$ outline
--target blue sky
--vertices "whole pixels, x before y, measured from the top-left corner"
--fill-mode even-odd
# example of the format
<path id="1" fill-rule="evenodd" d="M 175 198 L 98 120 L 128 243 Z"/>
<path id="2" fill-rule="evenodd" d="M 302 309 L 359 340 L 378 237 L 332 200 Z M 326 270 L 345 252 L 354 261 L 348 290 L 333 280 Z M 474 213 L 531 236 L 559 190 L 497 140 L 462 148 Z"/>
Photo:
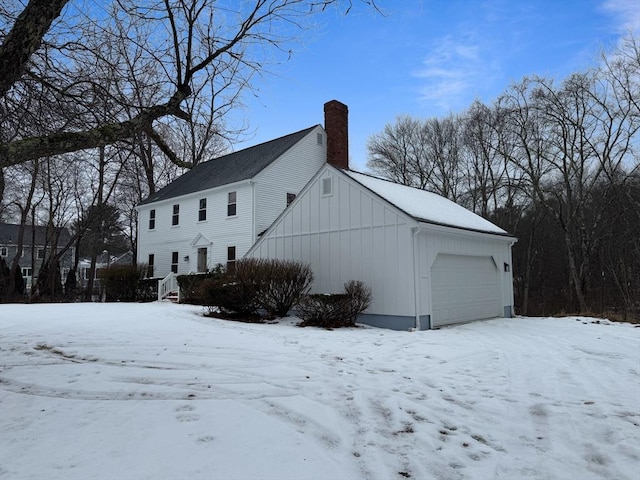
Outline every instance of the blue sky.
<path id="1" fill-rule="evenodd" d="M 379 16 L 354 0 L 354 9 L 346 16 L 331 10 L 316 18 L 317 26 L 304 35 L 302 43 L 294 45 L 291 60 L 269 67 L 270 73 L 258 78 L 258 97 L 245 99 L 246 109 L 242 112 L 253 134 L 243 143 L 235 146 L 236 150 L 281 136 L 323 122 L 323 103 L 335 98 L 348 105 L 351 168 L 366 171 L 366 142 L 371 135 L 380 132 L 401 113 L 420 118 L 438 117 L 465 110 L 476 98 L 489 104 L 512 83 L 532 74 L 547 76 L 560 80 L 568 74 L 595 65 L 601 48 L 614 46 L 629 29 L 640 30 L 640 2 L 636 0 L 376 0 L 386 16 Z"/>

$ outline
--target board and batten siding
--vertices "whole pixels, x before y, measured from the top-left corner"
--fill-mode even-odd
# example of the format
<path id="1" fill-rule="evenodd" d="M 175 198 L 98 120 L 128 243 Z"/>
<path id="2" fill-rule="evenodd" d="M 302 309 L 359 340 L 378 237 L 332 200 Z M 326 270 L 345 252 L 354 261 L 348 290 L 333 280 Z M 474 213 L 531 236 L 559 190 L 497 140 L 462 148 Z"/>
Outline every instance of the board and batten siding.
<path id="1" fill-rule="evenodd" d="M 318 125 L 303 138 L 287 151 L 254 177 L 255 187 L 255 223 L 255 236 L 265 231 L 283 211 L 287 205 L 287 192 L 297 195 L 322 166 L 326 160 L 326 135 L 322 127 Z"/>
<path id="2" fill-rule="evenodd" d="M 361 280 L 372 289 L 373 301 L 367 312 L 379 315 L 413 316 L 415 311 L 413 281 L 413 255 L 411 226 L 404 214 L 377 197 L 356 182 L 327 165 L 311 181 L 292 205 L 279 217 L 265 236 L 257 241 L 247 255 L 251 257 L 293 260 L 309 263 L 314 274 L 313 293 L 337 293 L 342 291 L 344 283 L 350 280 Z M 329 177 L 332 182 L 332 194 L 324 195 L 322 191 L 322 180 Z"/>
<path id="3" fill-rule="evenodd" d="M 236 258 L 241 258 L 253 243 L 253 187 L 248 180 L 237 183 L 186 195 L 138 207 L 138 263 L 147 263 L 149 254 L 154 254 L 154 277 L 163 277 L 170 273 L 172 252 L 178 251 L 178 274 L 184 274 L 197 271 L 197 247 L 207 247 L 207 265 L 209 269 L 219 263 L 225 264 L 227 260 L 227 247 L 236 246 Z M 227 217 L 228 193 L 236 191 L 237 205 L 236 217 Z M 198 221 L 199 200 L 207 198 L 207 220 Z M 172 211 L 175 204 L 180 205 L 179 225 L 172 226 Z M 151 209 L 156 209 L 156 226 L 154 230 L 149 230 L 149 214 Z"/>

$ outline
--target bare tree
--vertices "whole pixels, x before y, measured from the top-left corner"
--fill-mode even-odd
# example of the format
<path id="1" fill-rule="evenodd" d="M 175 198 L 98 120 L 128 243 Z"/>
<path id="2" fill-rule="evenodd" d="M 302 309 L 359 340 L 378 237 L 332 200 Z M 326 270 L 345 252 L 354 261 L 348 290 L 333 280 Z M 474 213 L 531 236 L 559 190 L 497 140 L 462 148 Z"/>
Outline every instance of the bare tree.
<path id="1" fill-rule="evenodd" d="M 407 116 L 399 116 L 394 124 L 387 124 L 382 133 L 372 135 L 369 139 L 367 145 L 369 159 L 367 164 L 370 169 L 388 179 L 401 184 L 424 189 L 430 185 L 433 174 L 433 167 L 427 151 L 427 140 L 424 127 L 424 122 Z"/>
<path id="2" fill-rule="evenodd" d="M 151 102 L 138 102 L 133 94 L 128 99 L 128 110 L 120 112 L 107 122 L 87 122 L 86 115 L 79 116 L 81 125 L 56 121 L 47 135 L 25 136 L 0 143 L 0 168 L 37 158 L 104 146 L 146 133 L 156 141 L 162 138 L 157 132 L 158 122 L 191 121 L 193 112 L 184 107 L 188 99 L 199 101 L 198 95 L 207 84 L 205 101 L 223 107 L 220 115 L 237 104 L 239 92 L 250 86 L 253 76 L 263 70 L 264 50 L 273 49 L 288 54 L 287 42 L 313 15 L 333 5 L 351 8 L 351 0 L 259 0 L 221 5 L 212 0 L 117 1 L 108 15 L 98 18 L 99 9 L 92 9 L 93 18 L 60 14 L 66 1 L 31 0 L 6 34 L 0 47 L 0 65 L 12 66 L 7 70 L 1 68 L 0 96 L 22 97 L 22 83 L 33 82 L 46 90 L 46 94 L 85 114 L 92 105 L 83 96 L 90 84 L 100 84 L 100 79 L 82 77 L 83 72 L 96 70 L 96 65 L 104 64 L 125 75 L 119 65 L 109 65 L 109 60 L 87 46 L 86 32 L 100 32 L 106 43 L 116 44 L 126 38 L 126 47 L 136 51 L 136 75 L 148 67 L 162 74 L 152 86 L 157 91 Z"/>
<path id="3" fill-rule="evenodd" d="M 414 119 L 407 116 L 400 116 L 394 125 L 388 124 L 382 133 L 371 136 L 367 145 L 369 156 L 368 167 L 375 172 L 389 179 L 402 184 L 428 190 L 454 200 L 459 197 L 460 177 L 460 122 L 457 117 L 451 116 L 441 119 L 434 118 L 423 120 Z"/>

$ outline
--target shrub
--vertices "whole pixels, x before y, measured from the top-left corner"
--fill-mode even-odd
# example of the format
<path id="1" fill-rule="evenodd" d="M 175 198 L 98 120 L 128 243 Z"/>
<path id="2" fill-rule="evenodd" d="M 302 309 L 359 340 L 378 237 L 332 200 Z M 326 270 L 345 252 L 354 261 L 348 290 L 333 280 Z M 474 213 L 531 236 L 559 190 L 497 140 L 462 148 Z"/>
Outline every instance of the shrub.
<path id="1" fill-rule="evenodd" d="M 251 259 L 241 261 L 240 271 L 247 269 L 247 279 L 253 279 L 251 287 L 255 292 L 257 304 L 266 311 L 269 317 L 281 317 L 286 316 L 293 306 L 297 304 L 303 295 L 307 293 L 313 280 L 313 275 L 309 266 L 298 262 L 269 259 Z"/>
<path id="2" fill-rule="evenodd" d="M 143 278 L 138 281 L 136 296 L 136 300 L 142 302 L 149 302 L 157 300 L 158 296 L 158 279 L 154 278 Z M 144 267 L 142 271 L 146 271 L 146 267 Z"/>
<path id="3" fill-rule="evenodd" d="M 303 296 L 298 305 L 298 315 L 302 321 L 301 326 L 316 326 L 329 329 L 334 328 L 354 326 L 358 315 L 368 308 L 371 300 L 371 290 L 362 281 L 349 281 L 344 286 L 344 294 L 316 294 Z"/>
<path id="4" fill-rule="evenodd" d="M 219 277 L 224 274 L 224 268 L 220 263 L 211 270 L 205 273 L 182 275 L 177 276 L 177 281 L 180 289 L 181 297 L 181 301 L 185 303 L 200 305 L 204 304 L 203 290 L 201 286 L 206 279 Z"/>
<path id="5" fill-rule="evenodd" d="M 112 265 L 102 271 L 101 280 L 102 285 L 105 291 L 107 301 L 135 301 L 137 297 L 138 284 L 143 277 L 145 271 L 142 266 L 132 265 Z"/>
<path id="6" fill-rule="evenodd" d="M 203 305 L 207 306 L 210 314 L 214 313 L 219 308 L 224 314 L 247 316 L 255 316 L 258 307 L 255 301 L 255 292 L 249 285 L 239 282 L 236 276 L 236 272 L 229 272 L 222 265 L 218 265 L 200 284 L 195 294 L 201 299 Z"/>
<path id="7" fill-rule="evenodd" d="M 313 278 L 311 270 L 307 265 L 296 262 L 267 259 L 250 259 L 237 260 L 232 272 L 225 272 L 220 268 L 221 273 L 213 278 L 203 281 L 199 293 L 205 305 L 209 306 L 210 312 L 216 307 L 220 307 L 224 313 L 234 313 L 247 316 L 256 315 L 259 309 L 264 309 L 269 317 L 285 316 L 289 311 L 309 289 Z"/>

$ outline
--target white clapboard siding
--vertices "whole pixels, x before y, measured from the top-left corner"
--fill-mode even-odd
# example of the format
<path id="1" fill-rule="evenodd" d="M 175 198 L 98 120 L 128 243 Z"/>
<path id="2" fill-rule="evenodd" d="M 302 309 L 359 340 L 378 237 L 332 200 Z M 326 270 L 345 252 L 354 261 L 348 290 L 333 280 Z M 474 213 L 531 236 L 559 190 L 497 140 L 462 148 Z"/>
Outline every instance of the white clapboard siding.
<path id="1" fill-rule="evenodd" d="M 240 258 L 246 252 L 253 242 L 253 186 L 247 181 L 206 191 L 198 192 L 139 207 L 139 220 L 138 263 L 146 263 L 150 253 L 155 255 L 154 276 L 164 276 L 170 272 L 172 251 L 179 251 L 178 273 L 182 274 L 197 271 L 197 247 L 208 247 L 208 268 L 218 263 L 226 264 L 227 258 L 227 247 L 236 246 L 236 257 Z M 237 203 L 237 211 L 234 217 L 227 217 L 228 192 L 236 191 Z M 199 200 L 207 198 L 207 220 L 198 222 Z M 180 221 L 178 226 L 171 226 L 173 206 L 176 204 L 180 205 Z M 149 213 L 151 209 L 156 209 L 156 229 L 149 230 Z"/>
<path id="2" fill-rule="evenodd" d="M 326 161 L 326 136 L 322 127 L 317 126 L 291 148 L 254 177 L 255 189 L 255 232 L 256 236 L 268 228 L 287 206 L 287 193 L 298 194 L 307 183 L 318 171 Z"/>

